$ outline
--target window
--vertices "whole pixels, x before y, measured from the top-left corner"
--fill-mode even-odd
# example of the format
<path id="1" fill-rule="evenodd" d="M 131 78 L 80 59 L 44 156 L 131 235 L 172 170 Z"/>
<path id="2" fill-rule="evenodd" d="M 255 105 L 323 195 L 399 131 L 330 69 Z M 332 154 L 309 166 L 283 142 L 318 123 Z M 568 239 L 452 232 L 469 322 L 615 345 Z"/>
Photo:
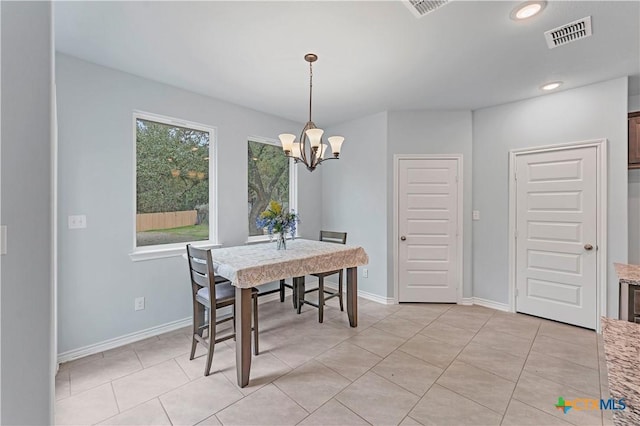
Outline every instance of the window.
<path id="1" fill-rule="evenodd" d="M 135 248 L 144 247 L 148 250 L 152 246 L 173 247 L 183 249 L 186 242 L 207 241 L 215 241 L 215 236 L 213 200 L 213 129 L 204 126 L 146 114 L 135 114 L 136 150 L 136 209 Z"/>
<path id="2" fill-rule="evenodd" d="M 248 141 L 248 211 L 249 241 L 257 241 L 265 239 L 264 230 L 256 228 L 256 219 L 267 207 L 271 200 L 277 201 L 282 204 L 285 209 L 296 210 L 296 169 L 293 165 L 293 160 L 286 157 L 278 142 L 255 138 Z"/>

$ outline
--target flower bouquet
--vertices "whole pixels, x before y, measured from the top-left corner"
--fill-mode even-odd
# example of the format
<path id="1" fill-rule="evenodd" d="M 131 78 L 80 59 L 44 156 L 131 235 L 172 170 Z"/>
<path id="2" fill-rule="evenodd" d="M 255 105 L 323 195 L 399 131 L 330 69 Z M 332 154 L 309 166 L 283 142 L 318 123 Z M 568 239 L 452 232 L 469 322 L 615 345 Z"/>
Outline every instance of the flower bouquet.
<path id="1" fill-rule="evenodd" d="M 295 237 L 297 223 L 299 222 L 299 215 L 294 212 L 285 210 L 280 203 L 272 200 L 266 210 L 260 214 L 256 221 L 256 227 L 266 230 L 271 238 L 276 233 L 277 249 L 286 249 L 286 243 L 285 236 L 288 232 L 293 240 Z"/>

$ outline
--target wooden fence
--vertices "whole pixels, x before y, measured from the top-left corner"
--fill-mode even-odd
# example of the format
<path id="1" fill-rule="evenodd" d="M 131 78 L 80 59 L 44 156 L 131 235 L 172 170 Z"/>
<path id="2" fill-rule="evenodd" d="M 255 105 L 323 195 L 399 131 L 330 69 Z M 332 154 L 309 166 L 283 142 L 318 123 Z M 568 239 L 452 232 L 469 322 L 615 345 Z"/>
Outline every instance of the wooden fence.
<path id="1" fill-rule="evenodd" d="M 136 219 L 136 228 L 137 232 L 152 230 L 157 230 L 174 228 L 179 227 L 195 225 L 197 222 L 197 210 L 190 210 L 188 211 L 181 211 L 157 213 L 137 214 Z"/>

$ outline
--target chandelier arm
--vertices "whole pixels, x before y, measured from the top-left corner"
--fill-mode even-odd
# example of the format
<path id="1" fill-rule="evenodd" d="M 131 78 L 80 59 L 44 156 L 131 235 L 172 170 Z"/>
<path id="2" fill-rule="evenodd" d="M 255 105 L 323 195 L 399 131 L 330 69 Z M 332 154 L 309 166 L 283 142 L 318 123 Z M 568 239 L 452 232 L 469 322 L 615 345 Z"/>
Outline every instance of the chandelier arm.
<path id="1" fill-rule="evenodd" d="M 300 138 L 299 144 L 300 148 L 300 160 L 306 165 L 308 165 L 306 154 L 306 136 L 305 132 L 307 127 L 305 124 L 301 133 Z"/>

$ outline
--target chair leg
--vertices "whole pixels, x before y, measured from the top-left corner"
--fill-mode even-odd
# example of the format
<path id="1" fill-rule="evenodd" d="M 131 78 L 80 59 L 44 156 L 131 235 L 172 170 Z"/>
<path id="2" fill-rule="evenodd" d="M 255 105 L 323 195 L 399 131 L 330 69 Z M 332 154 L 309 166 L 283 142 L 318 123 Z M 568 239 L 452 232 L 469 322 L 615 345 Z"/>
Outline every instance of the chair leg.
<path id="1" fill-rule="evenodd" d="M 343 301 L 343 270 L 339 270 L 339 282 L 338 289 L 339 295 L 338 295 L 340 310 L 344 312 Z"/>
<path id="2" fill-rule="evenodd" d="M 294 279 L 294 283 L 293 287 L 294 287 L 296 292 L 295 297 L 297 301 L 297 314 L 300 314 L 304 304 L 305 292 L 305 281 L 304 277 L 298 277 Z"/>
<path id="3" fill-rule="evenodd" d="M 254 295 L 253 298 L 253 313 L 254 331 L 253 329 L 254 335 L 254 354 L 256 357 L 259 353 L 258 324 L 258 299 L 256 295 Z"/>
<path id="4" fill-rule="evenodd" d="M 190 360 L 193 360 L 194 358 L 197 345 L 197 341 L 194 336 L 197 334 L 201 335 L 202 331 L 201 332 L 200 327 L 203 322 L 202 306 L 198 302 L 194 300 L 193 303 L 193 314 L 192 343 L 191 347 Z"/>
<path id="5" fill-rule="evenodd" d="M 297 309 L 298 305 L 298 288 L 296 284 L 296 280 L 295 277 L 292 281 L 292 301 L 294 309 Z"/>
<path id="6" fill-rule="evenodd" d="M 323 323 L 324 307 L 325 302 L 324 297 L 324 286 L 323 277 L 321 276 L 319 277 L 318 286 L 318 299 L 319 319 L 319 323 Z"/>
<path id="7" fill-rule="evenodd" d="M 232 305 L 232 315 L 234 319 L 234 320 L 232 320 L 233 331 L 235 335 L 236 330 L 236 326 L 235 319 L 236 313 L 235 305 L 236 304 Z M 235 342 L 235 338 L 234 336 L 234 340 Z"/>
<path id="8" fill-rule="evenodd" d="M 210 373 L 215 344 L 216 334 L 216 314 L 215 309 L 209 309 L 209 328 L 208 326 L 209 341 L 207 357 L 207 361 L 205 369 L 205 376 L 208 376 Z"/>
<path id="9" fill-rule="evenodd" d="M 281 279 L 279 288 L 280 300 L 281 303 L 284 302 L 285 294 L 285 288 L 284 283 L 285 285 L 285 280 L 283 279 Z"/>

